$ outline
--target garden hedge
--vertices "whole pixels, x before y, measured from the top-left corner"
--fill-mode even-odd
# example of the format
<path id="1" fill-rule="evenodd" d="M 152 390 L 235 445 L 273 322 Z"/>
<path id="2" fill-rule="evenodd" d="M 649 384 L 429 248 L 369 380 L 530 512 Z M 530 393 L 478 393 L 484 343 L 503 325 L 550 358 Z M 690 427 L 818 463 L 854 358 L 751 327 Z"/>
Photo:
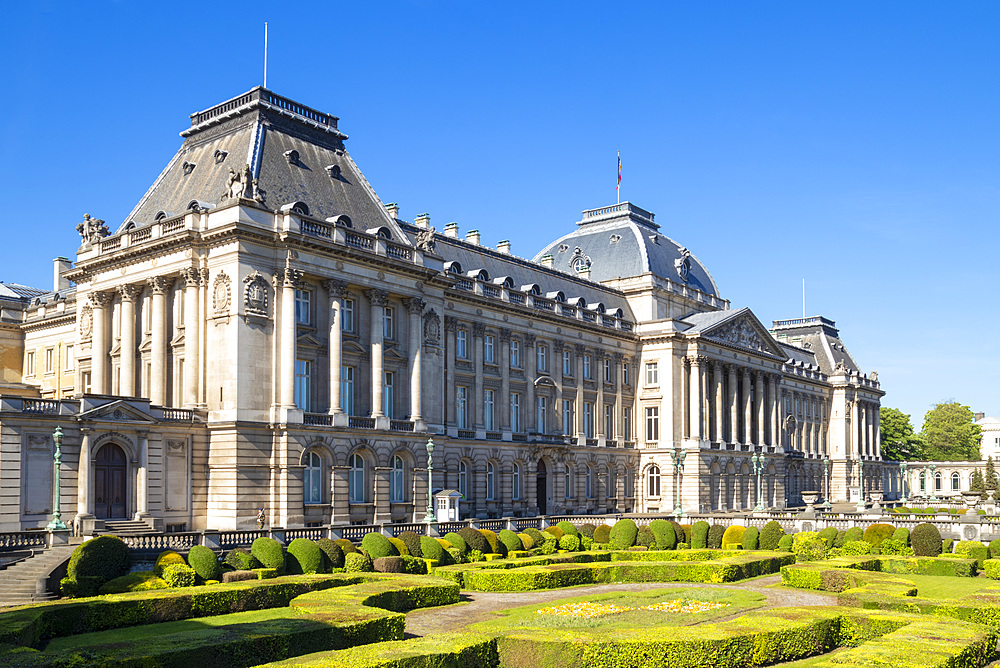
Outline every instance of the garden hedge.
<path id="1" fill-rule="evenodd" d="M 655 536 L 648 525 L 637 526 L 638 529 L 635 544 L 635 546 L 650 548 L 650 547 L 655 546 Z"/>
<path id="2" fill-rule="evenodd" d="M 752 526 L 747 528 L 743 535 L 742 544 L 744 550 L 757 550 L 759 547 L 759 530 L 755 527 Z"/>
<path id="3" fill-rule="evenodd" d="M 911 533 L 910 539 L 910 543 L 916 556 L 929 556 L 933 557 L 942 553 L 942 539 L 939 531 L 932 523 L 921 523 L 916 526 Z"/>
<path id="4" fill-rule="evenodd" d="M 589 538 L 593 539 L 596 525 L 588 523 L 583 523 L 577 527 L 580 534 Z"/>
<path id="5" fill-rule="evenodd" d="M 882 541 L 892 537 L 896 529 L 892 525 L 883 523 L 873 523 L 864 530 L 862 539 L 873 547 L 878 547 Z"/>
<path id="6" fill-rule="evenodd" d="M 864 530 L 859 527 L 852 527 L 846 530 L 843 542 L 863 540 L 864 536 Z"/>
<path id="7" fill-rule="evenodd" d="M 215 552 L 207 547 L 199 545 L 195 545 L 190 548 L 187 559 L 188 564 L 202 581 L 211 580 L 220 580 L 222 569 Z"/>
<path id="8" fill-rule="evenodd" d="M 661 550 L 670 550 L 675 548 L 677 542 L 676 535 L 673 525 L 668 521 L 661 519 L 656 519 L 651 522 L 649 527 L 654 536 L 656 549 Z"/>
<path id="9" fill-rule="evenodd" d="M 169 585 L 152 571 L 139 571 L 122 576 L 109 581 L 100 587 L 99 594 L 114 594 L 131 592 L 148 591 L 167 588 Z"/>
<path id="10" fill-rule="evenodd" d="M 372 559 L 368 556 L 359 552 L 345 554 L 345 572 L 351 573 L 370 572 L 374 571 Z"/>
<path id="11" fill-rule="evenodd" d="M 520 540 L 522 545 L 522 549 L 527 550 L 532 549 L 535 545 L 533 538 L 528 534 L 526 532 L 516 534 Z"/>
<path id="12" fill-rule="evenodd" d="M 355 553 L 359 551 L 355 545 L 350 540 L 341 538 L 342 539 L 335 539 L 334 542 L 341 548 L 345 555 L 345 556 L 350 553 Z"/>
<path id="13" fill-rule="evenodd" d="M 610 540 L 611 527 L 605 524 L 601 524 L 596 527 L 594 533 L 594 542 L 598 544 L 608 544 Z M 530 533 L 527 529 L 526 532 Z"/>
<path id="14" fill-rule="evenodd" d="M 902 542 L 904 545 L 909 546 L 910 542 L 910 534 L 909 530 L 905 527 L 899 527 L 894 530 L 892 537 L 892 539 Z"/>
<path id="15" fill-rule="evenodd" d="M 563 520 L 557 523 L 556 526 L 565 534 L 577 535 L 580 533 L 576 526 L 571 522 Z"/>
<path id="16" fill-rule="evenodd" d="M 390 536 L 386 536 L 386 538 L 395 549 L 397 555 L 402 556 L 410 554 L 406 545 L 403 541 L 396 537 Z"/>
<path id="17" fill-rule="evenodd" d="M 767 550 L 774 550 L 778 549 L 779 542 L 784 533 L 783 529 L 777 521 L 771 520 L 764 527 L 761 532 L 759 543 L 760 549 Z"/>
<path id="18" fill-rule="evenodd" d="M 498 554 L 505 555 L 506 553 L 506 549 L 503 543 L 499 539 L 498 535 L 491 530 L 485 529 L 479 529 L 479 531 L 486 540 L 489 547 L 484 553 Z"/>
<path id="19" fill-rule="evenodd" d="M 579 550 L 580 546 L 580 538 L 578 535 L 568 534 L 564 534 L 564 536 L 559 539 L 559 549 L 566 550 L 571 552 Z"/>
<path id="20" fill-rule="evenodd" d="M 555 537 L 557 540 L 563 536 L 564 534 L 563 530 L 557 525 L 552 526 L 548 527 L 543 531 L 546 531 Z"/>
<path id="21" fill-rule="evenodd" d="M 638 535 L 638 527 L 632 519 L 624 518 L 617 521 L 610 531 L 608 543 L 612 549 L 627 549 L 635 544 L 636 539 Z"/>
<path id="22" fill-rule="evenodd" d="M 279 572 L 283 572 L 284 566 L 284 554 L 282 546 L 278 541 L 267 537 L 258 537 L 251 545 L 251 555 L 266 568 L 276 568 Z"/>
<path id="23" fill-rule="evenodd" d="M 399 552 L 388 537 L 376 531 L 367 533 L 362 539 L 361 546 L 371 559 L 376 559 L 391 556 L 399 556 Z"/>
<path id="24" fill-rule="evenodd" d="M 458 549 L 464 554 L 469 549 L 464 539 L 457 533 L 453 532 L 448 532 L 443 538 L 453 546 Z"/>
<path id="25" fill-rule="evenodd" d="M 196 571 L 186 564 L 171 564 L 163 568 L 162 579 L 166 582 L 169 587 L 193 587 L 196 583 Z"/>
<path id="26" fill-rule="evenodd" d="M 674 529 L 677 544 L 682 542 L 690 544 L 690 525 L 684 525 L 675 521 L 670 522 Z"/>
<path id="27" fill-rule="evenodd" d="M 719 524 L 713 524 L 709 530 L 707 537 L 706 546 L 711 549 L 720 549 L 722 546 L 724 534 L 726 530 L 726 526 Z"/>
<path id="28" fill-rule="evenodd" d="M 721 546 L 727 546 L 738 545 L 742 546 L 743 537 L 746 530 L 745 527 L 735 525 L 731 525 L 724 530 L 721 542 Z"/>
<path id="29" fill-rule="evenodd" d="M 463 527 L 458 533 L 466 545 L 466 552 L 476 550 L 484 554 L 491 552 L 489 544 L 483 534 L 477 530 L 470 527 Z"/>
<path id="30" fill-rule="evenodd" d="M 980 569 L 984 567 L 984 563 L 989 557 L 988 548 L 982 542 L 971 540 L 969 541 L 961 541 L 956 544 L 954 552 L 957 555 L 962 555 L 976 560 Z"/>
<path id="31" fill-rule="evenodd" d="M 343 567 L 344 563 L 344 553 L 341 547 L 335 541 L 328 538 L 321 538 L 314 542 L 322 550 L 324 561 L 324 567 L 322 572 L 330 572 L 331 569 L 339 569 Z"/>
<path id="32" fill-rule="evenodd" d="M 708 541 L 707 539 L 710 526 L 707 521 L 699 520 L 692 525 L 690 547 L 693 549 L 704 549 L 708 547 Z"/>
<path id="33" fill-rule="evenodd" d="M 818 536 L 822 539 L 826 541 L 828 550 L 829 549 L 833 548 L 838 534 L 839 532 L 837 528 L 833 527 L 827 527 L 818 532 Z"/>
<path id="34" fill-rule="evenodd" d="M 418 558 L 423 558 L 420 536 L 416 533 L 408 530 L 400 533 L 398 539 L 402 541 L 406 547 L 407 551 L 409 555 Z"/>
<path id="35" fill-rule="evenodd" d="M 507 529 L 502 529 L 497 535 L 500 542 L 505 546 L 508 553 L 514 551 L 521 551 L 525 547 L 516 533 Z"/>
<path id="36" fill-rule="evenodd" d="M 235 548 L 230 550 L 225 554 L 224 563 L 228 566 L 236 570 L 249 570 L 260 565 L 255 558 L 251 555 L 250 551 L 244 548 Z"/>
<path id="37" fill-rule="evenodd" d="M 160 553 L 154 563 L 153 572 L 158 577 L 162 577 L 163 569 L 167 566 L 173 564 L 182 564 L 186 563 L 184 557 L 177 552 L 172 550 L 168 550 Z"/>
<path id="38" fill-rule="evenodd" d="M 324 553 L 316 542 L 306 538 L 296 538 L 288 545 L 286 559 L 286 571 L 292 574 L 311 574 L 324 572 Z"/>

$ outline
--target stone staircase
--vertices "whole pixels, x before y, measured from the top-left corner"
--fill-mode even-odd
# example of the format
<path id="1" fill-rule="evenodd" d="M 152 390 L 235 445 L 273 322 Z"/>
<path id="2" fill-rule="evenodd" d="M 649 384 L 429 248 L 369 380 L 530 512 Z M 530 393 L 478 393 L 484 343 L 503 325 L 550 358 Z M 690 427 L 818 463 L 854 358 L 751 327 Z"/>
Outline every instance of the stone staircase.
<path id="1" fill-rule="evenodd" d="M 31 557 L 15 564 L 0 572 L 0 607 L 20 605 L 56 599 L 56 595 L 46 590 L 46 581 L 52 572 L 70 558 L 76 544 L 71 544 L 38 551 Z"/>
<path id="2" fill-rule="evenodd" d="M 116 536 L 124 536 L 150 533 L 154 531 L 147 523 L 140 521 L 120 520 L 122 521 L 105 521 L 104 529 L 99 533 L 106 534 L 112 534 Z"/>

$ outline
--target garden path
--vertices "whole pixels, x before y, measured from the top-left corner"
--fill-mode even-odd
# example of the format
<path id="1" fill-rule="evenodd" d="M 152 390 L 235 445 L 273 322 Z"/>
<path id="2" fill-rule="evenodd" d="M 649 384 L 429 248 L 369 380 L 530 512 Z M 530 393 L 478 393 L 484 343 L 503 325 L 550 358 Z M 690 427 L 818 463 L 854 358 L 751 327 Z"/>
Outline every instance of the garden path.
<path id="1" fill-rule="evenodd" d="M 490 619 L 496 611 L 565 598 L 616 591 L 637 591 L 651 589 L 705 587 L 728 589 L 743 589 L 761 593 L 767 597 L 767 603 L 762 609 L 775 607 L 836 605 L 836 597 L 801 590 L 781 589 L 770 587 L 780 582 L 780 576 L 776 575 L 728 585 L 684 583 L 631 583 L 583 586 L 541 591 L 502 593 L 467 591 L 462 593 L 463 602 L 448 606 L 417 609 L 406 614 L 406 636 L 414 637 L 443 632 L 452 632 L 474 623 Z"/>

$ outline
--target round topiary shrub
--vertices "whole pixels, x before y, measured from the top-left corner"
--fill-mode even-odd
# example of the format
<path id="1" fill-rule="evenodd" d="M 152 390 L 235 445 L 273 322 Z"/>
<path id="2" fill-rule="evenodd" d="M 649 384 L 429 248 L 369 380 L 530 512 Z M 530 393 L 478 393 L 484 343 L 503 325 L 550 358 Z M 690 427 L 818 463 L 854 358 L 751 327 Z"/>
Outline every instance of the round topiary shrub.
<path id="1" fill-rule="evenodd" d="M 593 538 L 595 543 L 600 544 L 608 544 L 610 540 L 611 527 L 605 524 L 600 524 L 595 529 Z"/>
<path id="2" fill-rule="evenodd" d="M 190 548 L 187 559 L 188 564 L 202 581 L 209 580 L 218 580 L 221 578 L 222 568 L 215 553 L 207 547 L 199 545 L 195 545 Z"/>
<path id="3" fill-rule="evenodd" d="M 580 539 L 578 535 L 570 534 L 566 533 L 559 540 L 559 548 L 564 550 L 573 551 L 579 550 L 580 546 Z"/>
<path id="4" fill-rule="evenodd" d="M 655 536 L 649 526 L 638 526 L 638 531 L 635 543 L 634 545 L 649 548 L 655 545 Z"/>
<path id="5" fill-rule="evenodd" d="M 412 531 L 402 531 L 398 537 L 405 545 L 409 555 L 420 559 L 423 556 L 421 551 L 422 547 L 419 535 Z"/>
<path id="6" fill-rule="evenodd" d="M 359 552 L 345 554 L 345 572 L 372 572 L 374 568 L 370 559 Z"/>
<path id="7" fill-rule="evenodd" d="M 82 578 L 96 578 L 92 581 L 96 587 L 116 578 L 128 574 L 131 563 L 131 556 L 128 548 L 120 538 L 112 535 L 103 535 L 87 541 L 75 548 L 69 561 L 67 572 L 67 576 L 70 580 L 78 581 Z M 184 563 L 182 558 L 180 564 Z"/>
<path id="8" fill-rule="evenodd" d="M 576 535 L 580 533 L 576 526 L 572 523 L 568 521 L 559 521 L 556 526 L 565 534 Z"/>
<path id="9" fill-rule="evenodd" d="M 242 571 L 247 571 L 260 566 L 259 562 L 251 555 L 250 551 L 244 548 L 234 548 L 226 553 L 224 559 L 224 563 L 235 570 Z"/>
<path id="10" fill-rule="evenodd" d="M 585 536 L 592 539 L 597 526 L 589 523 L 585 523 L 578 526 L 579 535 Z"/>
<path id="11" fill-rule="evenodd" d="M 954 539 L 946 538 L 948 539 L 942 539 L 942 554 L 949 554 L 953 552 L 954 543 Z"/>
<path id="12" fill-rule="evenodd" d="M 872 546 L 869 542 L 863 540 L 859 541 L 846 541 L 841 549 L 844 556 L 858 556 L 871 554 Z"/>
<path id="13" fill-rule="evenodd" d="M 900 527 L 895 529 L 891 538 L 894 540 L 901 542 L 904 546 L 908 546 L 910 541 L 910 534 L 909 530 L 905 527 Z"/>
<path id="14" fill-rule="evenodd" d="M 845 541 L 846 535 L 846 530 L 839 530 L 836 537 L 834 541 L 834 547 L 838 548 L 842 547 Z"/>
<path id="15" fill-rule="evenodd" d="M 477 530 L 470 527 L 463 527 L 458 533 L 465 543 L 466 547 L 465 554 L 474 550 L 484 554 L 493 552 L 492 551 L 488 542 L 482 533 Z"/>
<path id="16" fill-rule="evenodd" d="M 690 525 L 686 526 L 675 521 L 670 521 L 675 533 L 676 541 L 678 544 L 682 542 L 689 543 L 690 539 Z"/>
<path id="17" fill-rule="evenodd" d="M 323 554 L 324 564 L 324 568 L 323 572 L 329 572 L 333 569 L 338 569 L 343 568 L 344 562 L 344 553 L 341 547 L 335 541 L 328 538 L 320 538 L 315 542 Z"/>
<path id="18" fill-rule="evenodd" d="M 404 542 L 398 538 L 390 536 L 387 536 L 388 541 L 392 544 L 399 556 L 404 556 L 409 555 L 408 549 Z"/>
<path id="19" fill-rule="evenodd" d="M 863 540 L 864 531 L 859 527 L 852 527 L 847 529 L 845 534 L 844 541 L 845 543 L 849 541 Z"/>
<path id="20" fill-rule="evenodd" d="M 500 541 L 496 533 L 491 530 L 485 529 L 480 529 L 478 530 L 486 540 L 489 546 L 489 553 L 496 554 L 506 555 L 506 548 Z M 488 552 L 484 552 L 485 555 Z"/>
<path id="21" fill-rule="evenodd" d="M 593 539 L 581 534 L 579 537 L 581 542 L 580 549 L 584 551 L 589 551 L 593 549 Z"/>
<path id="22" fill-rule="evenodd" d="M 512 551 L 520 551 L 524 549 L 521 540 L 515 532 L 507 529 L 503 529 L 497 534 L 499 541 L 505 546 L 508 553 Z"/>
<path id="23" fill-rule="evenodd" d="M 334 541 L 341 549 L 345 555 L 345 556 L 350 553 L 358 553 L 360 552 L 354 544 L 350 540 L 341 538 L 342 539 L 335 539 Z"/>
<path id="24" fill-rule="evenodd" d="M 278 541 L 267 537 L 259 537 L 251 544 L 251 555 L 265 568 L 276 568 L 279 574 L 283 573 L 285 565 L 284 560 L 284 554 L 282 546 Z"/>
<path id="25" fill-rule="evenodd" d="M 528 527 L 522 531 L 529 535 L 536 546 L 541 545 L 544 541 L 544 537 L 542 536 L 542 532 L 537 529 Z"/>
<path id="26" fill-rule="evenodd" d="M 371 559 L 376 559 L 391 556 L 400 556 L 398 550 L 388 538 L 379 532 L 369 532 L 363 537 L 361 545 L 362 549 L 368 554 Z"/>
<path id="27" fill-rule="evenodd" d="M 193 568 L 185 564 L 171 564 L 164 567 L 163 572 L 163 579 L 169 587 L 191 587 L 195 585 L 196 581 L 196 574 Z"/>
<path id="28" fill-rule="evenodd" d="M 526 532 L 516 534 L 521 541 L 523 550 L 528 550 L 532 549 L 535 545 L 533 538 Z"/>
<path id="29" fill-rule="evenodd" d="M 457 548 L 463 555 L 469 549 L 465 541 L 459 533 L 451 532 L 445 534 L 444 539 L 453 547 Z"/>
<path id="30" fill-rule="evenodd" d="M 131 592 L 144 591 L 167 588 L 169 585 L 152 571 L 131 572 L 127 575 L 119 577 L 109 581 L 100 587 L 99 594 L 114 594 Z"/>
<path id="31" fill-rule="evenodd" d="M 718 549 L 722 547 L 723 538 L 726 528 L 724 525 L 716 524 L 710 527 L 707 537 L 707 547 L 711 549 Z"/>
<path id="32" fill-rule="evenodd" d="M 984 561 L 989 558 L 988 547 L 979 541 L 973 540 L 963 540 L 955 544 L 954 549 L 954 554 L 964 556 L 971 559 L 976 559 L 981 570 L 984 566 Z"/>
<path id="33" fill-rule="evenodd" d="M 781 539 L 784 534 L 782 527 L 777 521 L 771 520 L 763 527 L 760 535 L 759 544 L 761 550 L 777 550 Z"/>
<path id="34" fill-rule="evenodd" d="M 617 550 L 625 550 L 634 545 L 638 534 L 638 528 L 635 522 L 628 518 L 624 518 L 617 521 L 610 531 L 609 538 L 609 543 L 611 548 Z"/>
<path id="35" fill-rule="evenodd" d="M 827 527 L 818 532 L 818 536 L 826 541 L 828 549 L 833 548 L 838 533 L 838 529 L 834 527 Z"/>
<path id="36" fill-rule="evenodd" d="M 377 558 L 373 560 L 373 567 L 375 572 L 390 573 L 405 573 L 405 563 L 403 556 L 390 556 Z"/>
<path id="37" fill-rule="evenodd" d="M 826 541 L 820 538 L 817 532 L 801 532 L 794 534 L 792 542 L 792 552 L 795 554 L 797 562 L 804 562 L 820 560 L 825 558 L 827 549 Z"/>
<path id="38" fill-rule="evenodd" d="M 673 525 L 668 521 L 660 519 L 656 519 L 650 523 L 649 528 L 652 532 L 655 540 L 655 546 L 657 550 L 671 550 L 675 548 L 676 544 L 676 536 Z"/>
<path id="39" fill-rule="evenodd" d="M 757 527 L 752 526 L 747 528 L 743 535 L 742 541 L 743 549 L 746 550 L 757 550 L 759 546 L 759 532 Z"/>
<path id="40" fill-rule="evenodd" d="M 288 572 L 292 574 L 311 574 L 324 572 L 323 566 L 324 558 L 323 552 L 315 542 L 306 538 L 296 538 L 288 545 L 286 561 Z"/>
<path id="41" fill-rule="evenodd" d="M 942 550 L 942 539 L 939 530 L 932 523 L 920 523 L 911 531 L 911 546 L 915 556 L 928 556 L 935 557 L 941 554 Z"/>
<path id="42" fill-rule="evenodd" d="M 464 562 L 465 558 L 462 552 L 457 548 L 453 547 L 445 548 L 446 553 L 450 555 L 452 559 L 455 564 L 459 564 Z"/>
<path id="43" fill-rule="evenodd" d="M 186 563 L 183 557 L 175 551 L 164 551 L 158 555 L 154 565 L 153 571 L 156 576 L 162 578 L 163 569 L 167 566 L 173 564 L 182 564 Z M 249 558 L 249 553 L 247 555 Z"/>
<path id="44" fill-rule="evenodd" d="M 880 544 L 879 549 L 881 555 L 892 556 L 912 556 L 913 552 L 912 549 L 901 541 L 894 538 L 890 538 L 885 540 Z"/>
<path id="45" fill-rule="evenodd" d="M 1000 539 L 995 539 L 990 542 L 988 546 L 989 554 L 991 559 L 995 559 L 1000 558 Z"/>
<path id="46" fill-rule="evenodd" d="M 743 546 L 742 545 L 743 536 L 747 528 L 741 526 L 731 525 L 725 529 L 722 537 L 721 546 L 727 549 L 734 549 L 735 545 Z"/>
<path id="47" fill-rule="evenodd" d="M 868 526 L 863 533 L 863 540 L 868 543 L 873 547 L 878 547 L 886 538 L 891 538 L 895 530 L 892 525 L 883 523 L 876 523 Z"/>
<path id="48" fill-rule="evenodd" d="M 548 527 L 544 530 L 556 537 L 556 539 L 561 538 L 564 534 L 563 530 L 558 525 Z"/>
<path id="49" fill-rule="evenodd" d="M 707 521 L 701 520 L 693 523 L 691 530 L 691 549 L 704 549 L 708 547 L 708 535 L 710 528 L 710 526 Z"/>
<path id="50" fill-rule="evenodd" d="M 448 554 L 437 539 L 429 536 L 420 536 L 420 547 L 423 558 L 428 559 L 437 560 L 439 566 L 447 565 L 444 560 L 451 556 L 445 557 Z"/>
<path id="51" fill-rule="evenodd" d="M 793 545 L 794 535 L 790 534 L 783 534 L 780 538 L 776 547 L 777 551 L 791 552 Z"/>

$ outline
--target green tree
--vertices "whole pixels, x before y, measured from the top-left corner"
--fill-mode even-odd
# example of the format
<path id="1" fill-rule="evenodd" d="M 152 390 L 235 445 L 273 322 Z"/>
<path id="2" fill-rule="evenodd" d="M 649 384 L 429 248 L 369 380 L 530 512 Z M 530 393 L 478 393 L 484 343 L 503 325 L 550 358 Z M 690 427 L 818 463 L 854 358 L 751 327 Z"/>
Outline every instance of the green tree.
<path id="1" fill-rule="evenodd" d="M 912 460 L 919 460 L 924 458 L 924 450 L 922 440 L 914 431 L 910 416 L 897 409 L 883 406 L 880 409 L 880 431 L 882 455 L 884 459 L 899 461 Z"/>
<path id="2" fill-rule="evenodd" d="M 983 476 L 981 471 L 977 468 L 973 473 L 970 482 L 970 491 L 977 491 L 985 494 L 987 490 Z"/>
<path id="3" fill-rule="evenodd" d="M 951 400 L 936 405 L 926 413 L 921 435 L 926 447 L 926 456 L 930 459 L 938 461 L 978 461 L 980 457 L 979 443 L 982 429 L 974 423 L 974 415 L 969 407 Z"/>
<path id="4" fill-rule="evenodd" d="M 991 455 L 987 460 L 985 478 L 985 485 L 987 490 L 996 491 L 998 486 L 997 482 L 997 472 Z"/>

